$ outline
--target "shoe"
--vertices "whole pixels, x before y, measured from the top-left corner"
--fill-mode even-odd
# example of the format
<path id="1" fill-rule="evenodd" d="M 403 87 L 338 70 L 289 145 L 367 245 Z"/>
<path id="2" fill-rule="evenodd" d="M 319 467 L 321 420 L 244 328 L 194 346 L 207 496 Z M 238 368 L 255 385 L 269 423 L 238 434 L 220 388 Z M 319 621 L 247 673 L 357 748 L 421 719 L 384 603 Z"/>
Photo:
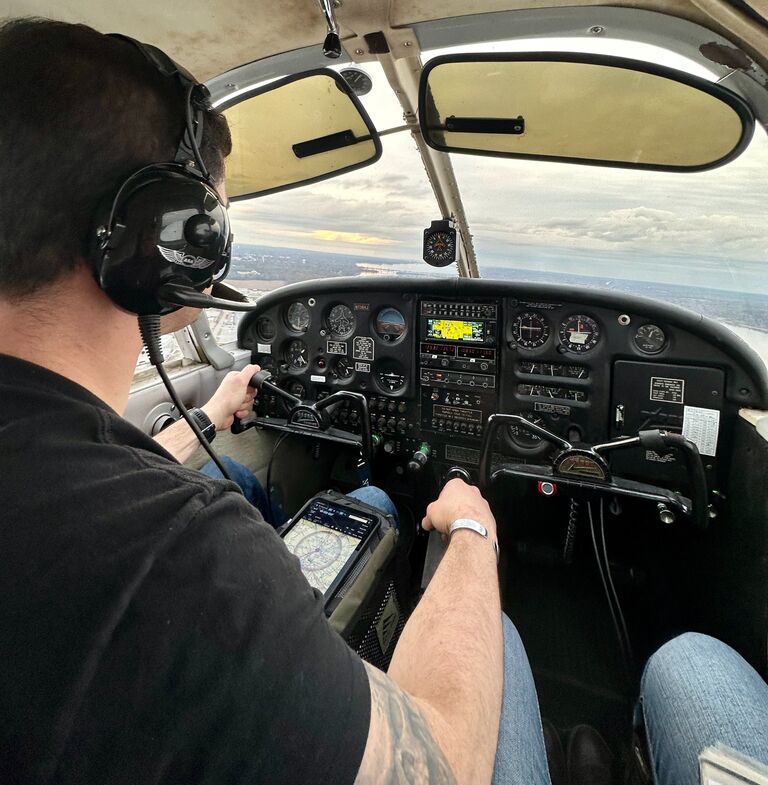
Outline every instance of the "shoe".
<path id="1" fill-rule="evenodd" d="M 570 785 L 612 785 L 612 772 L 613 756 L 604 739 L 594 728 L 586 725 L 580 725 L 573 728 L 570 734 L 567 747 L 567 769 L 570 780 Z"/>
<path id="2" fill-rule="evenodd" d="M 556 729 L 549 721 L 544 719 L 542 724 L 545 746 L 551 781 L 551 785 L 568 785 L 568 781 L 565 754 L 559 733 Z"/>

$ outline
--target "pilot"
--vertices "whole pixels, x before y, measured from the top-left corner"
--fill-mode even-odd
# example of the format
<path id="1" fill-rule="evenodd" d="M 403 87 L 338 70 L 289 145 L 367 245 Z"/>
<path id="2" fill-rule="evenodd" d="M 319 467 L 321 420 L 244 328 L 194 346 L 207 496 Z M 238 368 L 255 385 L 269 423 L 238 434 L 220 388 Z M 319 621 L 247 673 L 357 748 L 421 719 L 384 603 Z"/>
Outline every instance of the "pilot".
<path id="1" fill-rule="evenodd" d="M 0 160 L 0 643 L 0 781 L 11 783 L 295 783 L 532 784 L 549 782 L 535 689 L 520 637 L 501 612 L 495 549 L 496 521 L 478 490 L 453 479 L 427 509 L 422 525 L 446 536 L 448 551 L 403 632 L 386 675 L 361 661 L 327 623 L 322 605 L 281 540 L 234 486 L 190 470 L 122 418 L 141 342 L 136 319 L 97 283 L 92 253 L 95 217 L 131 174 L 145 166 L 172 161 L 186 127 L 187 96 L 131 42 L 103 35 L 87 27 L 42 20 L 14 20 L 0 27 Z M 209 108 L 204 111 L 200 154 L 223 201 L 223 164 L 231 146 L 225 120 Z M 251 396 L 245 371 L 237 387 L 238 406 Z M 147 203 L 144 211 L 149 221 L 161 205 Z M 571 783 L 584 782 L 584 772 L 570 771 Z M 663 750 L 663 732 L 654 739 Z"/>

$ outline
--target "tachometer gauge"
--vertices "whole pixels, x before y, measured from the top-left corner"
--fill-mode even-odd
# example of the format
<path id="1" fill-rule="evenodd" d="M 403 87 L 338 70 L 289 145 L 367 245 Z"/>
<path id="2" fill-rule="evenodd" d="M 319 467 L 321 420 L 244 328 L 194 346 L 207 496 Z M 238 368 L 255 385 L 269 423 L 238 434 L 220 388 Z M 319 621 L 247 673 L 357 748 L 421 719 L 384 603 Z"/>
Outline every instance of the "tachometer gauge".
<path id="1" fill-rule="evenodd" d="M 308 350 L 306 345 L 302 340 L 294 339 L 289 342 L 286 347 L 284 353 L 285 362 L 292 368 L 303 369 L 308 365 Z"/>
<path id="2" fill-rule="evenodd" d="M 666 344 L 666 336 L 662 329 L 656 325 L 652 324 L 646 324 L 639 327 L 634 336 L 633 341 L 637 349 L 647 354 L 656 354 L 662 351 Z"/>
<path id="3" fill-rule="evenodd" d="M 294 302 L 289 307 L 286 313 L 286 323 L 289 328 L 297 332 L 305 332 L 309 326 L 310 318 L 309 310 L 302 302 Z"/>
<path id="4" fill-rule="evenodd" d="M 354 374 L 352 362 L 345 357 L 339 357 L 334 364 L 332 374 L 338 379 L 342 381 L 349 379 Z"/>
<path id="5" fill-rule="evenodd" d="M 573 315 L 566 318 L 562 323 L 559 330 L 559 336 L 562 343 L 568 351 L 583 353 L 592 349 L 598 344 L 600 337 L 600 329 L 596 321 L 589 316 L 581 315 Z"/>
<path id="6" fill-rule="evenodd" d="M 406 384 L 407 378 L 400 365 L 393 361 L 389 360 L 381 363 L 375 370 L 375 377 L 376 381 L 382 390 L 389 392 L 396 392 L 402 389 Z"/>
<path id="7" fill-rule="evenodd" d="M 521 425 L 510 425 L 508 428 L 508 433 L 511 440 L 516 446 L 529 449 L 539 447 L 542 443 L 542 439 Z M 546 429 L 546 422 L 540 417 L 531 413 L 522 415 L 526 420 Z"/>
<path id="8" fill-rule="evenodd" d="M 549 326 L 544 316 L 537 312 L 533 311 L 531 312 L 524 312 L 517 316 L 512 325 L 512 336 L 519 346 L 530 349 L 541 347 L 547 342 L 550 332 Z"/>
<path id="9" fill-rule="evenodd" d="M 265 343 L 270 343 L 274 338 L 276 334 L 276 330 L 275 325 L 271 318 L 265 316 L 259 318 L 256 324 L 256 331 L 259 341 Z"/>
<path id="10" fill-rule="evenodd" d="M 405 333 L 406 327 L 406 323 L 405 318 L 401 312 L 394 308 L 390 307 L 386 307 L 379 311 L 376 317 L 374 328 L 376 333 L 381 340 L 389 342 L 397 341 Z"/>
<path id="11" fill-rule="evenodd" d="M 328 325 L 332 334 L 339 338 L 346 338 L 354 332 L 356 325 L 356 319 L 352 310 L 347 306 L 343 304 L 337 304 L 330 311 L 327 318 Z"/>

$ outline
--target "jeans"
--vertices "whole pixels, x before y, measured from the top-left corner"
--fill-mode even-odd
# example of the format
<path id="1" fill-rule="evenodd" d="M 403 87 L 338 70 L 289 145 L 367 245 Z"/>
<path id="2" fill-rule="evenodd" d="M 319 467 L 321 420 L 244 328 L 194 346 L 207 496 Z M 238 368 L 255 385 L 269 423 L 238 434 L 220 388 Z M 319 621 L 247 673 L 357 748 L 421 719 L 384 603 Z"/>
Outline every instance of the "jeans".
<path id="1" fill-rule="evenodd" d="M 266 521 L 274 526 L 280 524 L 283 520 L 273 520 L 272 514 L 265 490 L 253 472 L 242 464 L 226 456 L 219 456 L 232 481 L 238 485 L 246 499 L 259 510 Z M 215 479 L 223 479 L 221 472 L 213 461 L 208 461 L 200 470 L 204 475 Z M 279 518 L 281 514 L 276 509 L 274 518 Z"/>
<path id="2" fill-rule="evenodd" d="M 665 644 L 649 659 L 642 678 L 639 714 L 644 719 L 656 785 L 699 785 L 698 756 L 703 749 L 718 742 L 768 765 L 768 685 L 742 657 L 724 643 L 702 634 L 686 633 Z"/>
<path id="3" fill-rule="evenodd" d="M 638 713 L 645 721 L 656 785 L 699 785 L 698 756 L 703 749 L 718 742 L 768 765 L 768 685 L 742 657 L 724 643 L 698 633 L 686 633 L 662 646 L 648 661 L 641 683 L 641 698 Z M 503 615 L 504 651 L 504 682 L 500 728 L 492 785 L 550 785 L 539 711 L 532 675 L 520 637 L 509 619 Z"/>
<path id="4" fill-rule="evenodd" d="M 286 517 L 279 506 L 273 501 L 271 510 L 266 492 L 254 473 L 244 465 L 226 456 L 219 456 L 233 482 L 239 485 L 246 499 L 259 510 L 266 521 L 274 526 L 279 526 L 285 522 Z M 380 510 L 386 515 L 393 516 L 396 527 L 398 522 L 397 511 L 394 504 L 386 492 L 375 486 L 364 486 L 350 492 L 347 496 L 354 498 Z M 208 461 L 201 469 L 202 474 L 215 479 L 223 479 L 222 474 L 213 461 Z"/>
<path id="5" fill-rule="evenodd" d="M 504 651 L 503 662 L 503 687 L 501 717 L 492 785 L 550 785 L 550 781 L 537 696 L 529 663 L 520 636 L 509 618 L 502 614 Z"/>

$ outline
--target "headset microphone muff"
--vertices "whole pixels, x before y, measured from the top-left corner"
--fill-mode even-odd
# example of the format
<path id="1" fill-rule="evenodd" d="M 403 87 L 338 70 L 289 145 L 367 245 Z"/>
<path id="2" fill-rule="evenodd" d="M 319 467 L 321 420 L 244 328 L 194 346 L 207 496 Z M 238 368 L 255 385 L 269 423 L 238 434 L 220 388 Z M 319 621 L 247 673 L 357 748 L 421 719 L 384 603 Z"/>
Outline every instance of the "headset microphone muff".
<path id="1" fill-rule="evenodd" d="M 169 282 L 200 292 L 225 275 L 229 267 L 231 248 L 231 236 L 227 211 L 213 188 L 204 180 L 180 164 L 157 164 L 140 169 L 123 184 L 103 221 L 98 222 L 92 259 L 99 284 L 108 296 L 121 308 L 139 315 L 171 313 L 181 307 L 160 299 L 160 288 Z"/>
<path id="2" fill-rule="evenodd" d="M 160 50 L 122 35 L 113 35 L 137 49 L 163 76 L 177 81 L 184 95 L 185 127 L 173 161 L 145 166 L 129 176 L 96 220 L 91 246 L 91 264 L 99 285 L 118 306 L 140 316 L 169 314 L 183 305 L 162 298 L 161 288 L 171 283 L 178 291 L 194 295 L 225 277 L 229 270 L 232 238 L 227 211 L 212 182 L 200 152 L 204 128 L 205 113 L 210 107 L 208 90 Z"/>

